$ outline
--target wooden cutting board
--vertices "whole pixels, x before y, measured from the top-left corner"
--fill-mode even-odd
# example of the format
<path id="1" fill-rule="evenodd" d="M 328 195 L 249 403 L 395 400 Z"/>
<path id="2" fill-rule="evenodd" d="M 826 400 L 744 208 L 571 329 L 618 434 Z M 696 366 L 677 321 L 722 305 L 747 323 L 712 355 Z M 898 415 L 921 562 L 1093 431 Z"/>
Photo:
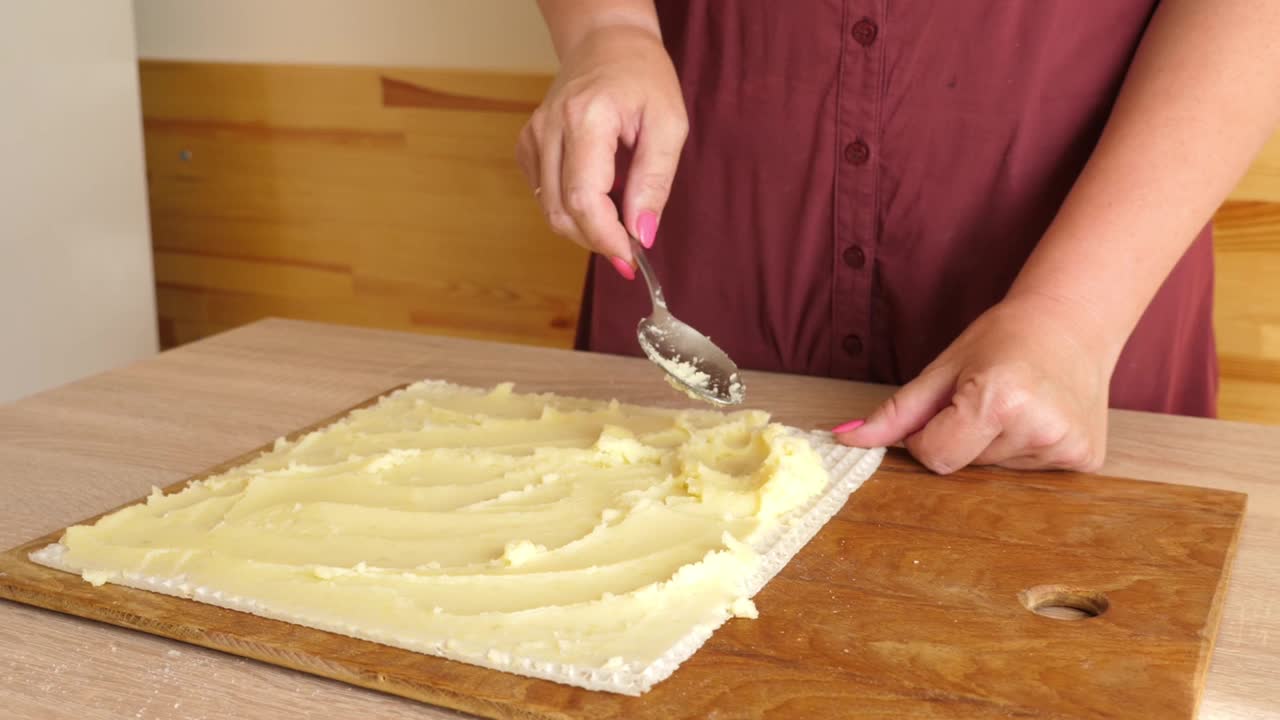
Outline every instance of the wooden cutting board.
<path id="1" fill-rule="evenodd" d="M 113 585 L 95 588 L 77 577 L 30 563 L 27 554 L 60 538 L 59 531 L 0 554 L 0 597 L 159 635 L 491 718 L 967 718 L 1186 718 L 1194 716 L 1215 638 L 1245 501 L 1244 494 L 1088 475 L 969 469 L 944 478 L 931 474 L 900 451 L 890 451 L 880 470 L 757 597 L 759 620 L 731 620 L 670 678 L 640 698 L 593 692 L 453 662 L 191 601 Z M 195 477 L 219 472 L 259 454 L 256 450 Z M 331 417 L 296 434 L 332 422 Z"/>

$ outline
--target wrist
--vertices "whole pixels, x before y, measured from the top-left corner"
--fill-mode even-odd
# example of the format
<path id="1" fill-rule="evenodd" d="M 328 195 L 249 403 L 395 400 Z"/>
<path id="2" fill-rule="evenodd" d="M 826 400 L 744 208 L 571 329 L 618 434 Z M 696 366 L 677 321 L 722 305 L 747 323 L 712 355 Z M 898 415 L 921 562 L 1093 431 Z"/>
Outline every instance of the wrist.
<path id="1" fill-rule="evenodd" d="M 1083 356 L 1097 360 L 1109 370 L 1115 365 L 1132 329 L 1130 325 L 1120 320 L 1121 313 L 1109 312 L 1099 304 L 1086 298 L 1015 283 L 1000 305 L 1012 310 L 1019 316 L 1036 325 L 1049 328 L 1068 336 L 1079 348 Z"/>
<path id="2" fill-rule="evenodd" d="M 541 0 L 540 4 L 549 29 L 558 57 L 562 60 L 597 32 L 619 29 L 645 32 L 661 43 L 661 32 L 654 3 L 650 0 L 613 0 L 606 2 L 583 3 L 573 0 Z M 581 9 L 586 5 L 591 9 Z"/>

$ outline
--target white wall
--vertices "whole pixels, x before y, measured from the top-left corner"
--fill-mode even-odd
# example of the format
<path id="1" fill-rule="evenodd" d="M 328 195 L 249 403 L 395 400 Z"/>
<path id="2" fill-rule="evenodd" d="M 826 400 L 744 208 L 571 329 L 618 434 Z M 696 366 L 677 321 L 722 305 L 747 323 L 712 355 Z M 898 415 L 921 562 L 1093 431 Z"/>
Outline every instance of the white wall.
<path id="1" fill-rule="evenodd" d="M 0 3 L 0 259 L 0 399 L 1 403 L 155 353 L 157 346 L 134 35 L 130 0 L 40 0 Z"/>
<path id="2" fill-rule="evenodd" d="M 136 0 L 139 54 L 142 58 L 206 61 L 492 69 L 537 72 L 553 72 L 558 64 L 534 0 Z"/>

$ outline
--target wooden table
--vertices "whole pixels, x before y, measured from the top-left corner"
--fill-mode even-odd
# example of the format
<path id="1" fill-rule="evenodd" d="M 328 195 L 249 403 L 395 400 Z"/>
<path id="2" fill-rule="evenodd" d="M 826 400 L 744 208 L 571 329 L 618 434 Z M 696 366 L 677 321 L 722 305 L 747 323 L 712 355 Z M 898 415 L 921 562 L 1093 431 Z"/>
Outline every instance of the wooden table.
<path id="1" fill-rule="evenodd" d="M 630 359 L 271 319 L 184 347 L 130 367 L 107 373 L 0 408 L 0 547 L 7 548 L 145 494 L 152 485 L 164 486 L 401 383 L 427 377 L 481 385 L 508 378 L 526 388 L 673 405 L 681 403 L 646 362 Z M 458 714 L 192 646 L 0 601 L 0 715 L 24 718 L 255 718 L 308 717 L 453 718 Z M 1280 718 L 1280 428 L 1117 411 L 1112 414 L 1111 445 L 1105 474 L 1228 489 L 1249 493 L 1249 507 L 1201 711 L 1204 718 Z M 841 381 L 748 372 L 751 405 L 770 409 L 779 420 L 803 427 L 825 427 L 868 412 L 889 388 Z"/>

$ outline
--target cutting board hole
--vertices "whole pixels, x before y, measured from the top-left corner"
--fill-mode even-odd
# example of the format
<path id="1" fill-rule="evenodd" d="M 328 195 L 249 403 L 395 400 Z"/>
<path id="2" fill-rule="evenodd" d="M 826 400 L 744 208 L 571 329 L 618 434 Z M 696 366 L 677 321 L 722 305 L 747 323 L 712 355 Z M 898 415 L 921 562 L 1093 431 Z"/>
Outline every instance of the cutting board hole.
<path id="1" fill-rule="evenodd" d="M 1036 614 L 1055 619 L 1072 621 L 1093 618 L 1101 615 L 1109 609 L 1110 603 L 1104 594 L 1100 592 L 1059 585 L 1041 585 L 1019 592 L 1019 598 L 1024 607 Z"/>

